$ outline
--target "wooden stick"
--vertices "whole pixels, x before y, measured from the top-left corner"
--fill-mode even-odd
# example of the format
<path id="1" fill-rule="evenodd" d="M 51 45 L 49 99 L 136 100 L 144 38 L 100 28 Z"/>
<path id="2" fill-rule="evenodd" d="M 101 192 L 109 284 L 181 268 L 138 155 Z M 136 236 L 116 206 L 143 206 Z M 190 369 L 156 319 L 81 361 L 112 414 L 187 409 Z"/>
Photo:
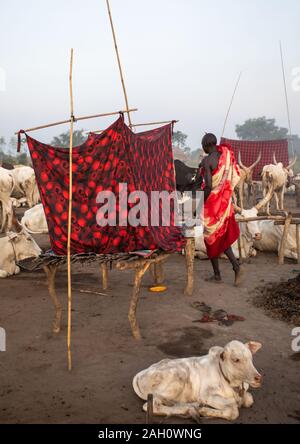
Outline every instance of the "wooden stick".
<path id="1" fill-rule="evenodd" d="M 283 265 L 284 264 L 285 250 L 286 243 L 292 219 L 292 214 L 288 214 L 290 215 L 286 218 L 284 229 L 280 247 L 279 254 L 279 265 Z"/>
<path id="2" fill-rule="evenodd" d="M 68 361 L 68 370 L 71 371 L 72 369 L 71 340 L 71 320 L 72 298 L 71 273 L 71 243 L 72 221 L 72 197 L 73 175 L 72 171 L 73 161 L 73 137 L 74 115 L 73 90 L 72 78 L 73 66 L 73 49 L 71 49 L 70 68 L 69 80 L 70 98 L 70 138 L 69 161 L 69 199 L 68 222 L 68 231 L 67 248 L 67 252 L 68 294 L 68 324 L 67 339 Z"/>
<path id="3" fill-rule="evenodd" d="M 127 109 L 126 111 L 122 111 L 106 113 L 99 114 L 80 117 L 73 118 L 73 122 L 91 119 L 110 116 L 118 115 L 118 114 L 127 112 Z M 67 119 L 67 120 L 60 121 L 35 127 L 24 130 L 25 134 L 26 133 L 42 129 L 60 125 L 68 123 L 71 123 L 71 119 Z M 129 110 L 129 112 L 133 112 L 138 111 L 137 107 Z M 15 135 L 19 134 L 15 131 Z"/>
<path id="4" fill-rule="evenodd" d="M 297 254 L 298 264 L 300 264 L 300 225 L 297 225 L 296 228 L 296 232 L 297 248 Z"/>
<path id="5" fill-rule="evenodd" d="M 122 67 L 118 48 L 117 43 L 116 35 L 112 18 L 111 10 L 110 7 L 109 0 L 106 0 L 108 13 L 109 15 L 110 22 L 113 38 L 116 55 L 119 69 L 124 97 L 125 99 L 126 109 L 128 116 L 129 126 L 131 127 L 132 125 L 129 107 L 128 98 L 126 89 L 125 84 Z"/>
<path id="6" fill-rule="evenodd" d="M 137 306 L 139 301 L 141 285 L 142 279 L 144 275 L 150 267 L 151 263 L 145 263 L 135 270 L 135 274 L 134 285 L 130 306 L 128 317 L 130 323 L 131 329 L 133 336 L 136 340 L 141 340 L 141 335 L 138 323 L 136 316 Z"/>
<path id="7" fill-rule="evenodd" d="M 172 122 L 177 123 L 180 121 L 178 120 L 172 120 L 170 121 L 153 122 L 147 123 L 133 124 L 130 126 L 135 127 L 148 126 L 161 125 L 165 124 L 166 125 L 172 123 Z"/>
<path id="8" fill-rule="evenodd" d="M 285 222 L 286 218 L 287 217 L 279 216 L 256 216 L 258 217 L 240 218 L 236 218 L 236 222 L 239 223 L 244 223 L 256 221 L 270 220 L 273 221 L 280 221 Z"/>
<path id="9" fill-rule="evenodd" d="M 171 122 L 177 123 L 180 121 L 178 120 L 173 120 L 175 121 L 171 121 L 153 122 L 149 123 L 133 124 L 130 126 L 134 128 L 134 127 L 149 126 L 159 125 L 168 124 L 173 123 Z M 105 130 L 98 130 L 96 131 L 88 131 L 88 133 L 100 134 Z"/>
<path id="10" fill-rule="evenodd" d="M 279 43 L 280 48 L 281 62 L 283 79 L 285 95 L 286 104 L 288 121 L 292 147 L 294 152 L 293 140 L 292 137 L 292 131 L 291 120 L 289 104 L 287 88 L 286 76 L 285 71 L 284 61 L 282 45 L 281 40 Z"/>
<path id="11" fill-rule="evenodd" d="M 105 292 L 108 288 L 108 265 L 106 264 L 101 264 L 102 280 L 102 287 Z"/>
<path id="12" fill-rule="evenodd" d="M 226 115 L 223 129 L 222 134 L 222 138 L 224 137 L 225 131 L 232 106 L 237 90 L 239 85 L 242 74 L 242 72 L 240 72 L 237 82 L 235 86 L 235 87 L 231 100 L 228 110 Z"/>
<path id="13" fill-rule="evenodd" d="M 242 247 L 241 234 L 238 238 L 238 245 L 239 257 L 239 261 L 242 265 L 243 262 L 242 251 Z"/>
<path id="14" fill-rule="evenodd" d="M 53 333 L 58 334 L 60 331 L 61 327 L 62 307 L 60 302 L 58 299 L 55 286 L 55 277 L 58 267 L 55 265 L 44 265 L 43 268 L 45 273 L 47 277 L 47 281 L 49 294 L 52 300 L 55 310 L 55 318 L 53 322 Z"/>

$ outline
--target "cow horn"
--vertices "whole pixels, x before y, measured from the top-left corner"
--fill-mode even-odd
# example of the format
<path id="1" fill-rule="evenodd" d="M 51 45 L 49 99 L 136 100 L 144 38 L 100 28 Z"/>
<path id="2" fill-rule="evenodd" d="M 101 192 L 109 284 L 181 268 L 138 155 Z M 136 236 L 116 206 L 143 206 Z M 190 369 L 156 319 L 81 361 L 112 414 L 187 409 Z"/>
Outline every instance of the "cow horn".
<path id="1" fill-rule="evenodd" d="M 238 161 L 238 162 L 241 167 L 241 168 L 246 169 L 245 165 L 242 163 L 241 153 L 239 150 Z"/>
<path id="2" fill-rule="evenodd" d="M 267 194 L 255 207 L 258 211 L 262 209 L 263 207 L 267 205 L 270 200 L 272 199 L 274 190 L 273 187 L 274 186 L 271 186 Z"/>
<path id="3" fill-rule="evenodd" d="M 298 157 L 299 156 L 295 155 L 294 160 L 289 164 L 287 168 L 288 170 L 292 168 L 293 168 L 296 163 L 298 159 Z"/>
<path id="4" fill-rule="evenodd" d="M 273 161 L 276 166 L 278 163 L 277 161 L 275 151 L 273 154 Z"/>
<path id="5" fill-rule="evenodd" d="M 260 162 L 262 158 L 262 152 L 260 152 L 260 153 L 256 161 L 257 162 L 253 162 L 255 163 L 249 167 L 251 171 L 252 170 L 260 163 Z"/>

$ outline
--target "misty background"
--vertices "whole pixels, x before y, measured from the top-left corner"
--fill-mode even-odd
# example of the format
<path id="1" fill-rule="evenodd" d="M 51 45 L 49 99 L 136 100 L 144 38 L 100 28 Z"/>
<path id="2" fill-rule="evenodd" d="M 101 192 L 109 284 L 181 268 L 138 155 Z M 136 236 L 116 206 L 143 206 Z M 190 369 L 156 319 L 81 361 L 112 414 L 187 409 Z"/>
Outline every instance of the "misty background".
<path id="1" fill-rule="evenodd" d="M 293 134 L 300 134 L 300 92 L 292 88 L 292 70 L 300 66 L 299 30 L 300 4 L 298 0 L 150 0 L 110 0 L 125 77 L 130 106 L 140 110 L 132 115 L 133 123 L 179 119 L 176 130 L 188 135 L 187 144 L 192 150 L 198 149 L 204 132 L 213 132 L 220 137 L 229 104 L 239 72 L 243 73 L 224 136 L 236 138 L 235 126 L 250 118 L 262 117 L 274 118 L 279 126 L 288 127 L 279 48 L 279 39 L 283 46 Z M 50 2 L 33 0 L 12 0 L 1 4 L 0 27 L 0 71 L 6 75 L 5 89 L 0 91 L 0 136 L 8 143 L 15 131 L 70 118 L 68 82 L 70 49 L 74 47 L 74 66 L 73 75 L 75 116 L 115 111 L 125 108 L 105 0 L 54 0 Z M 67 125 L 31 133 L 34 138 L 49 143 L 56 136 L 68 130 Z M 74 129 L 100 130 L 109 125 L 115 118 L 101 119 L 77 123 Z"/>

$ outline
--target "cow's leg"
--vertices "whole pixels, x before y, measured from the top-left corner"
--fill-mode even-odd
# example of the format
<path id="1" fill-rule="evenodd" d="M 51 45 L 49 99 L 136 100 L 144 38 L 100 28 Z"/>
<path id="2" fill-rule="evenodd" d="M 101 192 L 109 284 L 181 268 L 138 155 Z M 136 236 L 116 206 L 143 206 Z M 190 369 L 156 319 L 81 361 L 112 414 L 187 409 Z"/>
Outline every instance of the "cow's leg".
<path id="1" fill-rule="evenodd" d="M 160 396 L 154 394 L 153 399 L 153 416 L 173 417 L 177 417 L 192 418 L 199 422 L 200 416 L 198 412 L 199 410 L 199 403 L 172 403 Z M 148 402 L 144 404 L 143 409 L 146 413 L 148 410 Z"/>
<path id="2" fill-rule="evenodd" d="M 285 189 L 284 187 L 280 194 L 280 210 L 283 211 L 284 211 L 284 199 Z"/>
<path id="3" fill-rule="evenodd" d="M 202 407 L 198 409 L 200 416 L 225 419 L 228 420 L 236 420 L 239 416 L 239 412 L 237 404 L 233 399 L 231 400 L 226 399 L 218 395 L 210 395 L 205 401 L 206 406 Z"/>
<path id="4" fill-rule="evenodd" d="M 254 404 L 254 400 L 252 394 L 248 392 L 245 392 L 242 399 L 242 406 L 246 408 L 250 408 Z"/>
<path id="5" fill-rule="evenodd" d="M 15 268 L 14 273 L 15 275 L 20 273 L 20 271 L 21 271 L 19 266 L 16 265 Z"/>
<path id="6" fill-rule="evenodd" d="M 143 265 L 135 270 L 135 275 L 133 292 L 130 304 L 130 307 L 128 317 L 133 335 L 136 340 L 141 340 L 141 336 L 139 326 L 136 317 L 136 312 L 139 299 L 142 279 L 144 275 L 150 267 L 150 262 Z"/>
<path id="7" fill-rule="evenodd" d="M 278 193 L 276 191 L 274 194 L 275 197 L 276 209 L 278 211 L 280 210 L 279 203 Z"/>
<path id="8" fill-rule="evenodd" d="M 62 307 L 59 301 L 56 293 L 55 284 L 55 277 L 57 269 L 57 265 L 46 265 L 43 267 L 47 277 L 48 286 L 49 294 L 53 302 L 55 309 L 55 318 L 53 322 L 53 332 L 57 334 L 60 332 L 61 327 Z"/>
<path id="9" fill-rule="evenodd" d="M 193 295 L 194 283 L 194 272 L 195 250 L 195 238 L 187 238 L 186 242 L 185 251 L 186 262 L 187 276 L 187 282 L 184 294 L 189 297 Z"/>
<path id="10" fill-rule="evenodd" d="M 5 278 L 9 276 L 8 272 L 4 270 L 1 270 L 0 268 L 0 278 Z"/>
<path id="11" fill-rule="evenodd" d="M 243 210 L 244 208 L 244 183 L 242 183 L 240 187 L 240 205 Z"/>

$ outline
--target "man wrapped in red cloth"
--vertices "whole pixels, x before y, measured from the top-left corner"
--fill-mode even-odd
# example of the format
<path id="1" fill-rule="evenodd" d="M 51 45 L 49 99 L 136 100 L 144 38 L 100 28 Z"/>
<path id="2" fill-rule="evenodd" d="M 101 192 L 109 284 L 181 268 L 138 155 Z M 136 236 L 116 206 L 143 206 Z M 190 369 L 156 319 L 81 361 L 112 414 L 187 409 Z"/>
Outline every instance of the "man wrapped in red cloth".
<path id="1" fill-rule="evenodd" d="M 223 145 L 217 146 L 217 139 L 215 135 L 211 134 L 206 134 L 202 141 L 202 146 L 204 151 L 207 155 L 203 160 L 200 166 L 203 179 L 204 201 L 204 239 L 208 256 L 212 263 L 214 275 L 209 281 L 216 282 L 222 282 L 218 257 L 224 253 L 232 264 L 235 275 L 235 284 L 239 285 L 242 275 L 242 271 L 240 265 L 231 248 L 238 238 L 240 233 L 239 227 L 235 219 L 232 197 L 234 190 L 240 179 L 239 171 L 233 153 L 229 145 Z"/>

